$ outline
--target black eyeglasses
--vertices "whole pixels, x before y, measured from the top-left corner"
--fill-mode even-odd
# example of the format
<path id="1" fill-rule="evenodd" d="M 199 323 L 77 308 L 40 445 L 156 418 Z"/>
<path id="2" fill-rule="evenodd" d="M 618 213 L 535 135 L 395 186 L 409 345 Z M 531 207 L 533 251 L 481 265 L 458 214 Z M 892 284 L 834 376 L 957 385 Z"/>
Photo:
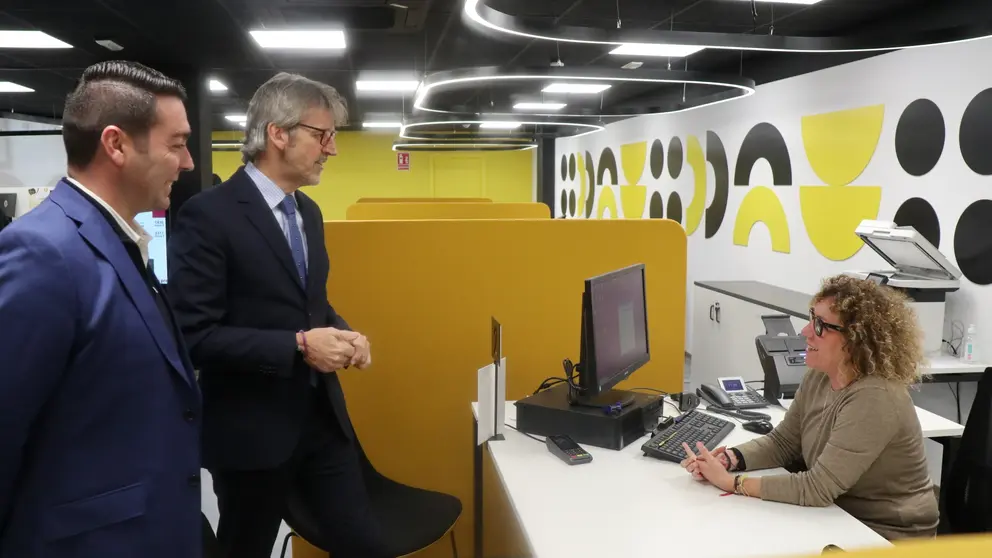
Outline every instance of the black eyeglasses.
<path id="1" fill-rule="evenodd" d="M 845 331 L 845 327 L 823 321 L 823 319 L 816 315 L 813 308 L 810 308 L 809 313 L 810 321 L 813 325 L 814 333 L 818 336 L 822 336 L 824 328 L 830 329 L 839 332 Z"/>
<path id="2" fill-rule="evenodd" d="M 329 142 L 336 136 L 336 130 L 319 128 L 300 123 L 297 126 L 321 133 L 321 137 L 319 138 L 319 142 L 322 147 L 326 147 Z"/>

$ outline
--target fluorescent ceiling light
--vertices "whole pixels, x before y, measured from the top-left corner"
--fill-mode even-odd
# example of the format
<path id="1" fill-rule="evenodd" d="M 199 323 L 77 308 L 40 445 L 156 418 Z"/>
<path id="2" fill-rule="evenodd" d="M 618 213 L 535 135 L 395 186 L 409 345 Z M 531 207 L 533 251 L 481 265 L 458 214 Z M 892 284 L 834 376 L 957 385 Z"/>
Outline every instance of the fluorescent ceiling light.
<path id="1" fill-rule="evenodd" d="M 222 82 L 216 79 L 209 79 L 209 87 L 210 91 L 218 92 L 227 91 L 228 87 Z"/>
<path id="2" fill-rule="evenodd" d="M 602 92 L 610 88 L 612 85 L 605 84 L 553 83 L 544 88 L 542 92 L 551 93 L 580 94 L 594 94 Z"/>
<path id="3" fill-rule="evenodd" d="M 7 81 L 0 81 L 0 93 L 18 93 L 33 92 L 34 90 L 30 88 L 11 82 Z"/>
<path id="4" fill-rule="evenodd" d="M 521 102 L 514 105 L 513 109 L 524 110 L 562 110 L 566 105 L 566 103 L 548 102 Z"/>
<path id="5" fill-rule="evenodd" d="M 45 33 L 40 31 L 8 30 L 0 31 L 0 48 L 25 49 L 52 49 L 73 48 L 72 46 Z"/>
<path id="6" fill-rule="evenodd" d="M 366 121 L 362 123 L 364 128 L 383 128 L 398 129 L 402 127 L 402 123 L 398 121 Z"/>
<path id="7" fill-rule="evenodd" d="M 627 43 L 619 46 L 612 50 L 609 54 L 619 55 L 669 57 L 682 58 L 703 50 L 704 47 L 693 46 L 689 45 L 666 44 L 644 43 Z"/>
<path id="8" fill-rule="evenodd" d="M 637 69 L 643 66 L 643 62 L 639 61 L 632 61 L 625 64 L 621 67 L 624 69 L 629 69 L 627 70 Z"/>
<path id="9" fill-rule="evenodd" d="M 489 121 L 487 122 L 483 122 L 480 124 L 480 128 L 485 129 L 492 129 L 509 130 L 518 128 L 522 125 L 520 122 L 508 121 Z"/>
<path id="10" fill-rule="evenodd" d="M 243 114 L 229 114 L 224 116 L 229 121 L 237 123 L 242 126 L 246 126 L 247 116 Z"/>
<path id="11" fill-rule="evenodd" d="M 356 82 L 356 90 L 361 91 L 388 92 L 415 92 L 421 83 L 415 80 L 360 80 Z"/>
<path id="12" fill-rule="evenodd" d="M 346 45 L 344 32 L 340 30 L 255 30 L 249 32 L 255 40 L 262 48 L 273 49 L 296 49 L 317 50 L 344 49 Z"/>
<path id="13" fill-rule="evenodd" d="M 812 5 L 820 2 L 822 0 L 755 0 L 756 2 L 767 3 L 797 4 L 802 5 Z M 749 0 L 742 0 L 745 1 L 751 1 Z"/>

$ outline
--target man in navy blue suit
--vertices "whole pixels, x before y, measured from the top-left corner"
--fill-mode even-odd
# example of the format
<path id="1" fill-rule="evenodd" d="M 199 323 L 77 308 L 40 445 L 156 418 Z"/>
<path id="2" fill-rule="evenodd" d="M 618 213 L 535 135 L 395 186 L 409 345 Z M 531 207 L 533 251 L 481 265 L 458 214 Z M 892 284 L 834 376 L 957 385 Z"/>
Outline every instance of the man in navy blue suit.
<path id="1" fill-rule="evenodd" d="M 200 396 L 194 372 L 164 293 L 147 265 L 149 236 L 135 221 L 136 213 L 168 209 L 171 188 L 181 171 L 194 168 L 186 143 L 190 133 L 182 85 L 158 72 L 135 63 L 114 61 L 90 66 L 66 101 L 62 125 L 69 172 L 44 202 L 0 233 L 0 487 L 0 558 L 195 557 L 201 554 L 200 471 Z"/>
<path id="2" fill-rule="evenodd" d="M 220 512 L 217 534 L 224 558 L 262 558 L 270 556 L 290 491 L 297 490 L 311 510 L 334 558 L 374 558 L 390 555 L 363 482 L 358 449 L 336 371 L 349 367 L 354 374 L 371 363 L 369 339 L 353 330 L 328 302 L 326 288 L 329 266 L 320 209 L 299 187 L 318 184 L 326 158 L 336 155 L 335 130 L 345 119 L 344 102 L 333 88 L 297 75 L 279 74 L 258 88 L 249 105 L 243 154 L 246 164 L 226 182 L 191 198 L 179 212 L 170 246 L 170 293 L 194 362 L 200 370 L 204 397 L 204 465 L 211 471 Z"/>

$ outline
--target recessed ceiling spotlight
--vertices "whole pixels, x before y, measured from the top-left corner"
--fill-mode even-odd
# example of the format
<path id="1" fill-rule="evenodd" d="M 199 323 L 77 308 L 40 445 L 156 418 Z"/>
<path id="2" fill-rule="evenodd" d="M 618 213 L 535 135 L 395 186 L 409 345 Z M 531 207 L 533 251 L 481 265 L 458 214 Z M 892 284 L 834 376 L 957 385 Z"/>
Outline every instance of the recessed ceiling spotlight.
<path id="1" fill-rule="evenodd" d="M 228 87 L 222 82 L 216 79 L 209 79 L 208 85 L 210 91 L 215 92 L 220 92 L 227 91 Z"/>
<path id="2" fill-rule="evenodd" d="M 633 69 L 637 69 L 643 66 L 643 62 L 637 61 L 632 61 L 620 67 L 624 69 L 632 70 Z"/>
<path id="3" fill-rule="evenodd" d="M 486 122 L 480 122 L 480 129 L 489 129 L 510 130 L 518 128 L 521 126 L 521 122 L 507 121 L 490 121 Z"/>
<path id="4" fill-rule="evenodd" d="M 73 48 L 72 46 L 45 33 L 40 31 L 24 30 L 4 30 L 0 32 L 0 48 L 25 49 L 50 49 Z"/>
<path id="5" fill-rule="evenodd" d="M 356 90 L 364 92 L 415 92 L 421 83 L 415 80 L 360 80 L 356 82 Z"/>
<path id="6" fill-rule="evenodd" d="M 609 54 L 618 55 L 644 56 L 665 57 L 682 58 L 703 50 L 703 47 L 687 45 L 663 44 L 641 43 L 627 43 L 619 46 L 613 49 Z"/>
<path id="7" fill-rule="evenodd" d="M 549 93 L 580 94 L 594 94 L 602 92 L 610 88 L 611 84 L 603 84 L 567 83 L 552 83 L 544 88 L 542 92 Z"/>
<path id="8" fill-rule="evenodd" d="M 344 32 L 340 30 L 254 30 L 249 32 L 253 38 L 262 48 L 271 49 L 337 50 L 346 49 L 346 44 Z"/>
<path id="9" fill-rule="evenodd" d="M 514 105 L 513 108 L 519 110 L 560 110 L 567 106 L 566 103 L 550 102 L 519 102 Z"/>
<path id="10" fill-rule="evenodd" d="M 34 89 L 20 85 L 19 84 L 7 81 L 0 81 L 0 93 L 20 93 L 33 92 Z"/>

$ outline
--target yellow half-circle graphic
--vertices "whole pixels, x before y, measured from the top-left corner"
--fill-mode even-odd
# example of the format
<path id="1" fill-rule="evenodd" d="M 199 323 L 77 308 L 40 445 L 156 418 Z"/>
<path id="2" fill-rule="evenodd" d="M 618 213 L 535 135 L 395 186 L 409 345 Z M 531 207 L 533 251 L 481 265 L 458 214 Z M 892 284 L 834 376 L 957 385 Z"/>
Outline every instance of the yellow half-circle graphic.
<path id="1" fill-rule="evenodd" d="M 751 231 L 756 223 L 764 223 L 769 233 L 773 252 L 790 253 L 791 244 L 787 218 L 784 209 L 775 193 L 770 188 L 763 186 L 756 186 L 750 189 L 741 203 L 736 217 L 733 234 L 733 244 L 743 246 L 748 246 Z"/>
<path id="2" fill-rule="evenodd" d="M 617 218 L 618 216 L 616 201 L 612 187 L 604 185 L 601 189 L 598 199 L 599 206 L 598 209 L 598 217 L 602 219 L 608 207 L 610 210 L 610 218 Z"/>
<path id="3" fill-rule="evenodd" d="M 577 214 L 584 212 L 588 187 L 587 181 L 588 179 L 585 168 L 585 157 L 580 153 L 576 153 L 577 165 L 577 176 L 580 186 L 579 195 L 577 203 Z"/>
<path id="4" fill-rule="evenodd" d="M 880 139 L 884 116 L 884 104 L 803 117 L 801 122 L 802 136 L 807 157 L 814 172 L 826 184 L 832 186 L 843 186 L 851 183 L 864 172 L 872 158 Z"/>
<path id="5" fill-rule="evenodd" d="M 639 219 L 643 217 L 647 199 L 647 186 L 641 185 L 628 185 L 619 187 L 621 204 L 624 218 L 631 219 Z"/>
<path id="6" fill-rule="evenodd" d="M 877 219 L 883 188 L 876 186 L 848 186 L 841 188 L 834 188 L 827 186 L 801 186 L 799 192 L 801 211 L 806 231 L 812 243 L 823 256 L 834 261 L 843 261 L 855 255 L 865 244 L 855 233 L 855 229 L 864 219 Z"/>
<path id="7" fill-rule="evenodd" d="M 700 224 L 705 210 L 706 201 L 707 165 L 704 152 L 698 139 L 694 136 L 688 136 L 687 141 L 686 161 L 693 170 L 694 178 L 694 192 L 692 200 L 685 210 L 685 227 L 687 236 L 693 234 Z"/>
<path id="8" fill-rule="evenodd" d="M 620 147 L 621 163 L 627 185 L 638 185 L 644 172 L 647 155 L 647 141 L 624 144 Z"/>

